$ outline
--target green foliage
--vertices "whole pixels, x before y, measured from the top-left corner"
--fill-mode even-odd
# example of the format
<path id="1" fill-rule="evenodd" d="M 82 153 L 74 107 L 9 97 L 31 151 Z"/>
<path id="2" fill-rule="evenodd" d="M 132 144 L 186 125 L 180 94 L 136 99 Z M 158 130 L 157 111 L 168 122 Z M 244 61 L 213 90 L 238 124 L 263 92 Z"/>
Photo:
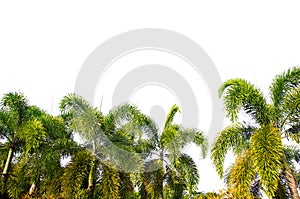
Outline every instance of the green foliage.
<path id="1" fill-rule="evenodd" d="M 253 158 L 253 165 L 256 169 L 259 176 L 266 192 L 269 197 L 273 196 L 277 188 L 278 182 L 281 174 L 282 164 L 283 148 L 281 139 L 280 134 L 277 129 L 270 126 L 264 126 L 258 130 L 260 131 L 255 132 L 251 139 L 251 144 L 250 149 L 253 155 L 252 160 Z"/>
<path id="2" fill-rule="evenodd" d="M 198 183 L 200 176 L 199 176 L 197 167 L 195 163 L 191 157 L 186 154 L 182 154 L 178 159 L 176 163 L 175 162 L 175 167 L 177 171 L 177 176 L 180 176 L 181 180 L 180 184 L 183 184 L 186 188 L 189 196 L 191 196 L 196 192 Z M 185 189 L 184 189 L 179 191 L 181 192 L 182 194 Z"/>
<path id="3" fill-rule="evenodd" d="M 93 158 L 91 154 L 88 151 L 84 150 L 80 150 L 82 151 L 78 151 L 72 158 L 71 161 L 66 167 L 63 174 L 61 183 L 62 185 L 62 196 L 65 198 L 73 198 L 78 195 L 82 194 L 88 187 L 88 177 L 91 165 Z"/>
<path id="4" fill-rule="evenodd" d="M 235 163 L 229 171 L 226 177 L 229 181 L 229 186 L 233 188 L 236 197 L 245 198 L 252 196 L 251 190 L 254 185 L 265 192 L 269 197 L 273 197 L 284 190 L 291 189 L 296 190 L 296 184 L 285 179 L 285 175 L 289 175 L 293 179 L 294 177 L 286 173 L 290 168 L 294 168 L 291 159 L 298 159 L 297 151 L 290 148 L 284 148 L 282 142 L 282 138 L 290 138 L 299 143 L 299 132 L 300 128 L 299 117 L 299 103 L 300 93 L 299 89 L 300 83 L 300 69 L 295 67 L 275 77 L 270 87 L 271 103 L 268 103 L 262 92 L 246 81 L 242 79 L 232 79 L 223 83 L 219 91 L 220 97 L 223 96 L 227 116 L 234 122 L 240 119 L 246 119 L 245 123 L 235 123 L 221 131 L 216 139 L 211 152 L 211 157 L 219 175 L 223 178 L 223 169 L 225 156 L 231 149 L 236 157 Z M 240 113 L 245 113 L 251 118 L 240 117 Z"/>
<path id="5" fill-rule="evenodd" d="M 161 133 L 157 132 L 155 134 L 157 139 L 155 140 L 154 154 L 159 157 L 146 163 L 145 168 L 146 173 L 144 173 L 142 177 L 144 180 L 140 187 L 141 196 L 145 198 L 180 198 L 191 197 L 194 193 L 199 180 L 198 170 L 192 158 L 185 154 L 182 154 L 182 150 L 187 144 L 194 143 L 202 149 L 202 156 L 205 157 L 206 155 L 208 145 L 207 140 L 201 131 L 194 129 L 185 128 L 180 125 L 173 123 L 175 115 L 180 111 L 178 106 L 174 104 L 171 108 L 165 120 L 164 128 Z"/>
<path id="6" fill-rule="evenodd" d="M 139 187 L 141 195 L 141 198 L 150 199 L 155 199 L 160 197 L 163 193 L 163 187 L 164 175 L 163 162 L 160 160 L 154 160 L 150 162 L 146 162 L 145 169 L 148 172 L 140 173 L 142 181 L 140 187 Z"/>
<path id="7" fill-rule="evenodd" d="M 265 100 L 264 96 L 261 91 L 256 88 L 248 82 L 242 79 L 232 79 L 227 81 L 222 84 L 219 90 L 219 96 L 224 95 L 224 102 L 227 116 L 231 119 L 232 122 L 236 121 L 238 117 L 238 113 L 243 110 L 259 123 L 261 124 L 265 124 L 269 122 L 269 112 L 267 104 Z"/>
<path id="8" fill-rule="evenodd" d="M 300 68 L 298 67 L 294 67 L 290 69 L 289 69 L 281 74 L 277 75 L 274 79 L 270 87 L 271 99 L 274 105 L 278 111 L 280 110 L 282 103 L 287 93 L 288 93 L 294 88 L 298 86 L 300 82 Z"/>
<path id="9" fill-rule="evenodd" d="M 103 166 L 101 181 L 99 189 L 100 189 L 100 194 L 101 198 L 106 199 L 119 199 L 120 197 L 120 177 L 118 172 L 115 168 L 111 167 Z"/>
<path id="10" fill-rule="evenodd" d="M 246 153 L 248 154 L 242 155 L 235 161 L 235 163 L 231 169 L 230 178 L 230 184 L 233 188 L 235 191 L 234 196 L 238 198 L 248 198 L 252 197 L 252 195 L 249 188 L 252 182 L 255 178 L 255 168 L 253 164 L 252 154 Z"/>
<path id="11" fill-rule="evenodd" d="M 255 129 L 256 128 L 252 126 L 239 123 L 235 123 L 227 127 L 217 135 L 215 142 L 214 142 L 211 154 L 211 158 L 213 162 L 216 167 L 218 173 L 222 178 L 223 176 L 223 166 L 226 154 L 227 154 L 230 149 L 238 156 L 246 149 L 249 148 L 250 141 L 249 140 L 252 133 Z"/>

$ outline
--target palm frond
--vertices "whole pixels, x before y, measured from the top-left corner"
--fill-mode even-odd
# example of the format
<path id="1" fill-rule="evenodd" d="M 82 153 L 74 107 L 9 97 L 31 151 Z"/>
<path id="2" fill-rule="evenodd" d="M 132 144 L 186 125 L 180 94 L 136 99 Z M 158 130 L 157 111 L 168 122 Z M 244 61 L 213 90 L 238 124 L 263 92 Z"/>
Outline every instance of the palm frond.
<path id="1" fill-rule="evenodd" d="M 101 198 L 106 199 L 119 199 L 120 197 L 119 192 L 120 194 L 120 177 L 118 172 L 115 168 L 106 166 L 103 166 L 102 177 L 101 176 L 100 187 L 100 194 Z"/>
<path id="2" fill-rule="evenodd" d="M 292 89 L 300 85 L 300 68 L 298 67 L 294 67 L 290 69 L 289 69 L 281 74 L 276 76 L 273 81 L 270 87 L 271 97 L 272 100 L 275 107 L 279 110 L 282 103 L 284 99 L 286 94 Z"/>
<path id="3" fill-rule="evenodd" d="M 260 124 L 264 124 L 269 122 L 269 111 L 268 106 L 264 97 L 261 91 L 245 80 L 241 79 L 232 79 L 227 81 L 222 84 L 219 90 L 219 96 L 224 95 L 224 102 L 225 104 L 227 117 L 229 117 L 233 123 L 238 119 L 238 114 L 242 109 Z"/>
<path id="4" fill-rule="evenodd" d="M 164 129 L 166 129 L 170 126 L 168 125 L 171 125 L 177 112 L 180 112 L 180 110 L 178 106 L 177 105 L 173 105 L 170 110 L 166 117 L 166 120 L 164 125 Z"/>
<path id="5" fill-rule="evenodd" d="M 283 166 L 282 164 L 283 148 L 280 133 L 278 130 L 270 126 L 263 126 L 256 132 L 255 132 L 251 138 L 251 142 L 250 149 L 253 155 L 252 160 L 253 158 L 253 164 L 257 170 L 259 177 L 267 195 L 270 197 L 274 196 L 275 191 L 276 191 L 282 170 Z"/>
<path id="6" fill-rule="evenodd" d="M 256 175 L 254 164 L 253 166 L 253 161 L 252 156 L 249 151 L 247 151 L 243 154 L 237 158 L 237 159 L 232 167 L 230 174 L 230 184 L 233 189 L 235 193 L 234 194 L 236 198 L 247 199 L 252 197 L 250 190 L 251 185 L 255 178 L 255 173 Z"/>
<path id="7" fill-rule="evenodd" d="M 89 188 L 88 187 L 88 177 L 91 165 L 93 159 L 92 154 L 84 150 L 80 151 L 73 156 L 70 163 L 68 164 L 64 170 L 64 173 L 62 177 L 62 196 L 66 198 L 74 198 L 74 196 L 78 194 L 81 190 Z"/>
<path id="8" fill-rule="evenodd" d="M 199 177 L 197 166 L 192 158 L 186 154 L 182 154 L 178 159 L 176 166 L 176 169 L 181 170 L 180 174 L 178 175 L 182 175 L 186 185 L 188 192 L 189 196 L 192 196 L 195 192 L 197 190 L 197 186 L 199 181 L 200 175 Z"/>
<path id="9" fill-rule="evenodd" d="M 239 123 L 235 123 L 235 124 L 229 126 L 219 133 L 215 141 L 211 150 L 211 158 L 215 166 L 220 177 L 223 177 L 223 166 L 226 154 L 228 153 L 231 148 L 237 156 L 239 155 L 246 149 L 249 147 L 249 142 L 251 135 L 255 129 L 255 127 L 253 126 L 248 125 Z"/>
<path id="10" fill-rule="evenodd" d="M 300 148 L 298 146 L 294 145 L 284 145 L 284 153 L 289 164 L 292 165 L 293 165 L 293 161 L 298 162 L 296 163 L 300 163 Z"/>
<path id="11" fill-rule="evenodd" d="M 193 143 L 194 143 L 199 147 L 200 147 L 203 160 L 205 158 L 206 158 L 208 150 L 208 141 L 206 137 L 203 132 L 198 130 L 194 135 Z"/>
<path id="12" fill-rule="evenodd" d="M 72 93 L 65 96 L 64 96 L 60 103 L 60 105 L 59 107 L 63 116 L 65 116 L 74 117 L 87 111 L 88 110 L 92 110 L 93 108 L 84 98 L 74 93 Z"/>
<path id="13" fill-rule="evenodd" d="M 300 143 L 300 124 L 299 120 L 300 116 L 300 87 L 296 87 L 286 94 L 282 104 L 281 112 L 282 116 L 279 124 L 281 128 L 285 132 L 283 132 L 288 139 L 290 138 L 295 141 L 295 142 Z"/>
<path id="14" fill-rule="evenodd" d="M 18 131 L 18 135 L 25 143 L 26 153 L 29 153 L 34 151 L 35 150 L 39 149 L 40 145 L 43 144 L 44 141 L 46 141 L 46 137 L 47 137 L 45 129 L 41 121 L 35 119 L 35 120 L 30 121 L 21 126 L 20 130 Z"/>

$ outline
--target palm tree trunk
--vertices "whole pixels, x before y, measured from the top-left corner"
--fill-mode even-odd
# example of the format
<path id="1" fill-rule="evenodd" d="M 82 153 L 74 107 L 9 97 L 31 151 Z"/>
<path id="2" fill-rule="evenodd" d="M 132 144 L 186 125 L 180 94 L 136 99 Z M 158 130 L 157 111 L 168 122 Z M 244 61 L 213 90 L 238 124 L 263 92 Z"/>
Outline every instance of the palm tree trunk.
<path id="1" fill-rule="evenodd" d="M 163 190 L 164 186 L 163 188 L 163 176 L 160 176 L 161 182 L 158 183 L 160 183 L 160 187 L 159 190 L 160 188 L 159 192 L 160 190 L 161 199 L 164 199 Z M 163 169 L 163 165 L 164 157 L 163 151 L 161 151 L 160 156 L 160 160 L 162 165 L 162 169 Z"/>
<path id="2" fill-rule="evenodd" d="M 297 185 L 295 181 L 294 177 L 292 173 L 292 171 L 289 165 L 287 165 L 284 174 L 285 172 L 285 177 L 287 181 L 289 189 L 290 189 L 291 195 L 293 199 L 300 199 L 299 194 L 297 189 Z"/>
<path id="3" fill-rule="evenodd" d="M 88 189 L 90 190 L 91 196 L 92 199 L 94 198 L 94 179 L 95 181 L 94 177 L 96 168 L 96 162 L 95 158 L 96 152 L 96 145 L 95 141 L 92 142 L 93 150 L 93 159 L 91 163 L 91 166 L 88 179 Z"/>
<path id="4" fill-rule="evenodd" d="M 5 166 L 3 170 L 3 173 L 2 173 L 4 177 L 6 177 L 8 173 L 9 168 L 12 160 L 13 154 L 13 149 L 11 148 L 9 148 L 9 150 Z"/>
<path id="5" fill-rule="evenodd" d="M 6 161 L 2 174 L 2 179 L 3 183 L 2 192 L 4 195 L 3 197 L 5 197 L 6 191 L 6 185 L 8 177 L 8 173 L 11 163 L 13 156 L 13 148 L 9 148 L 9 149 Z"/>
<path id="6" fill-rule="evenodd" d="M 89 189 L 93 187 L 94 185 L 94 173 L 95 165 L 95 161 L 93 160 L 91 164 L 91 166 L 88 179 L 88 187 Z"/>
<path id="7" fill-rule="evenodd" d="M 33 182 L 31 186 L 29 192 L 30 197 L 31 196 L 35 190 L 36 186 L 34 182 Z"/>

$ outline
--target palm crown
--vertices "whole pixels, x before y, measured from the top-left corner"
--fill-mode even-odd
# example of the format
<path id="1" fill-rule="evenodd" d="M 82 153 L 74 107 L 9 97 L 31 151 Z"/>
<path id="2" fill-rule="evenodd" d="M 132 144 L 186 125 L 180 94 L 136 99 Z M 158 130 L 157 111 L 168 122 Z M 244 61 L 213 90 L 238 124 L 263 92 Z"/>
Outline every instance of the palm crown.
<path id="1" fill-rule="evenodd" d="M 260 90 L 245 80 L 241 79 L 232 79 L 223 83 L 219 90 L 219 95 L 224 97 L 224 102 L 227 116 L 234 123 L 221 131 L 216 139 L 212 149 L 211 157 L 216 168 L 220 176 L 223 177 L 223 167 L 225 156 L 231 148 L 237 158 L 228 176 L 230 186 L 235 187 L 236 197 L 245 198 L 253 196 L 250 192 L 250 188 L 257 179 L 261 182 L 261 187 L 269 197 L 273 197 L 280 187 L 278 183 L 283 177 L 285 183 L 288 187 L 288 191 L 293 198 L 299 198 L 294 177 L 284 151 L 283 139 L 287 138 L 299 143 L 299 136 L 298 132 L 299 126 L 298 116 L 299 112 L 300 82 L 300 68 L 293 68 L 275 77 L 270 87 L 270 103 Z M 241 112 L 245 113 L 247 117 L 242 117 Z"/>

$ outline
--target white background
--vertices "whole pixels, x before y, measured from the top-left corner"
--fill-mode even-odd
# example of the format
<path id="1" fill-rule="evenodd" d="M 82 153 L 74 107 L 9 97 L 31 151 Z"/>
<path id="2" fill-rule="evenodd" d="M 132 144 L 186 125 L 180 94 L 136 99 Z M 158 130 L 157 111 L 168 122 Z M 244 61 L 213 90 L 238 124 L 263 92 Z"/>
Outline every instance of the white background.
<path id="1" fill-rule="evenodd" d="M 36 1 L 0 1 L 0 95 L 10 91 L 19 91 L 24 92 L 32 104 L 36 104 L 51 113 L 58 114 L 58 102 L 64 95 L 73 91 L 77 75 L 86 57 L 100 44 L 111 37 L 126 31 L 142 28 L 160 28 L 172 30 L 185 35 L 199 44 L 208 54 L 215 64 L 223 80 L 236 77 L 246 78 L 266 92 L 273 77 L 284 70 L 300 63 L 300 15 L 298 1 L 223 1 L 189 1 L 161 0 L 143 1 L 139 0 L 131 1 L 57 1 L 53 0 L 48 2 Z M 223 186 L 213 169 L 208 160 L 199 161 L 201 179 L 199 189 L 207 191 L 218 190 Z M 207 110 L 201 109 L 204 114 L 210 114 L 210 104 Z M 139 99 L 143 94 L 139 93 L 134 98 Z M 208 127 L 203 125 L 204 131 Z"/>

